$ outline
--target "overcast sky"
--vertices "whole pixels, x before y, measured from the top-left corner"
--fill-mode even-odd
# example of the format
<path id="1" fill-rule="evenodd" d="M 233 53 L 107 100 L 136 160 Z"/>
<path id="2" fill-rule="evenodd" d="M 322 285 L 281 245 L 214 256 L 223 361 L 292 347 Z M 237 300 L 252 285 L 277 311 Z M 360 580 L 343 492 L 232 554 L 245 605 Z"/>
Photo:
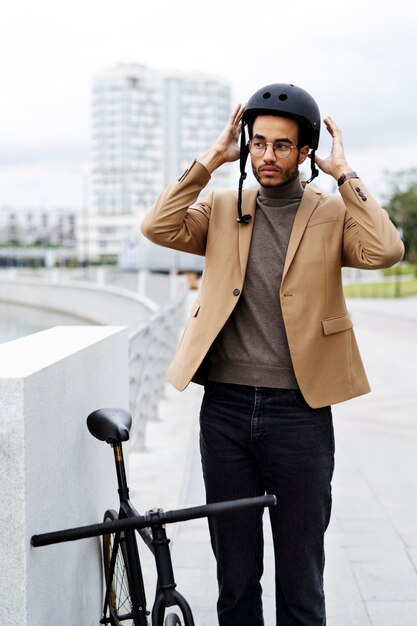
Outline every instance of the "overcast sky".
<path id="1" fill-rule="evenodd" d="M 383 1 L 351 0 L 339 3 L 334 0 L 299 0 L 250 2 L 243 0 L 211 0 L 203 3 L 187 0 L 153 2 L 140 0 L 73 0 L 64 4 L 53 0 L 15 0 L 3 5 L 0 27 L 0 206 L 6 203 L 19 206 L 79 206 L 82 201 L 83 174 L 88 171 L 91 83 L 93 75 L 122 62 L 139 62 L 152 68 L 210 73 L 231 82 L 234 102 L 244 101 L 261 86 L 274 82 L 292 82 L 307 89 L 317 100 L 323 116 L 331 115 L 342 128 L 349 161 L 378 197 L 384 190 L 384 171 L 417 166 L 417 9 L 414 0 Z M 319 154 L 325 155 L 330 147 L 323 128 Z M 320 176 L 321 187 L 330 188 L 324 174 Z"/>

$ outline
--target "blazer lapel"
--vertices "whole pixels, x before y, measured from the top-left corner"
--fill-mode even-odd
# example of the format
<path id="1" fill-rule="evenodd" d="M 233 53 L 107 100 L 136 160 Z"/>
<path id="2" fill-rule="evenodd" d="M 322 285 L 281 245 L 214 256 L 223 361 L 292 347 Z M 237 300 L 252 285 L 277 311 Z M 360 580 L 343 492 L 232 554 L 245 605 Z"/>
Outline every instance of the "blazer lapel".
<path id="1" fill-rule="evenodd" d="M 256 199 L 258 195 L 258 188 L 255 187 L 244 191 L 242 195 L 242 215 L 249 214 L 253 217 L 247 224 L 238 224 L 239 232 L 238 230 L 239 244 L 239 259 L 242 278 L 245 274 L 249 252 L 254 223 L 256 207 Z"/>
<path id="2" fill-rule="evenodd" d="M 282 279 L 283 280 L 289 268 L 297 250 L 303 235 L 309 219 L 312 213 L 316 207 L 319 201 L 320 195 L 307 185 L 305 188 L 300 204 L 295 217 L 286 255 L 283 272 Z"/>

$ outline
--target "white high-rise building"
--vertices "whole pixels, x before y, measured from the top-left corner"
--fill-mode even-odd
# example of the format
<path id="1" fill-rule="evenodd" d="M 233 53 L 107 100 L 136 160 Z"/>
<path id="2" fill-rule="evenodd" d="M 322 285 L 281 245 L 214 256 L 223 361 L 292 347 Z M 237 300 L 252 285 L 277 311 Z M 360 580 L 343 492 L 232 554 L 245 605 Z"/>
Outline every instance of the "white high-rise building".
<path id="1" fill-rule="evenodd" d="M 230 85 L 216 78 L 198 74 L 188 75 L 159 72 L 138 64 L 124 64 L 108 70 L 95 77 L 93 85 L 92 128 L 92 205 L 83 237 L 93 238 L 96 243 L 90 248 L 95 256 L 115 260 L 125 243 L 130 221 L 136 230 L 141 217 L 157 196 L 170 181 L 179 177 L 189 164 L 209 147 L 224 127 L 230 114 Z M 226 166 L 214 174 L 210 185 L 221 189 L 231 187 L 230 168 Z"/>
<path id="2" fill-rule="evenodd" d="M 93 128 L 92 145 L 92 191 L 93 213 L 104 216 L 131 215 L 150 204 L 163 183 L 160 148 L 163 141 L 162 114 L 162 78 L 141 65 L 122 65 L 101 74 L 94 79 L 93 89 L 92 124 Z"/>
<path id="3" fill-rule="evenodd" d="M 228 84 L 211 77 L 203 75 L 164 74 L 137 64 L 126 64 L 106 71 L 94 78 L 92 117 L 93 133 L 92 144 L 93 186 L 93 212 L 102 215 L 126 215 L 148 207 L 166 184 L 179 175 L 192 160 L 207 149 L 222 130 L 230 114 L 230 88 Z M 229 184 L 227 168 L 214 175 L 216 186 L 222 188 Z"/>
<path id="4" fill-rule="evenodd" d="M 163 108 L 164 114 L 163 123 L 164 185 L 179 176 L 189 165 L 196 158 L 209 148 L 223 129 L 230 115 L 230 86 L 216 79 L 203 75 L 177 76 L 164 76 L 163 83 Z M 231 187 L 230 170 L 227 166 L 215 172 L 207 189 L 214 187 L 218 189 L 226 189 Z"/>

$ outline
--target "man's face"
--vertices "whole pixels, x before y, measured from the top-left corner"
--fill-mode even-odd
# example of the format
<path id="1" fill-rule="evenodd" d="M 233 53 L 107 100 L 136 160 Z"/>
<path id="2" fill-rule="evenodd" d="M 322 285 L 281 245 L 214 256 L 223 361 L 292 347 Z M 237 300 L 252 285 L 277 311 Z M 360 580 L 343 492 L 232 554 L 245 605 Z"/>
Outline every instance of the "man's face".
<path id="1" fill-rule="evenodd" d="M 278 187 L 297 176 L 298 174 L 298 167 L 307 157 L 309 150 L 308 146 L 304 146 L 300 150 L 297 146 L 298 142 L 298 125 L 295 120 L 288 118 L 271 115 L 260 115 L 255 120 L 253 127 L 253 134 L 252 141 L 267 142 L 266 150 L 263 156 L 256 157 L 251 154 L 252 169 L 255 177 L 262 186 L 267 187 Z M 277 142 L 283 143 L 293 147 L 288 157 L 284 159 L 277 157 L 274 152 L 273 147 Z"/>

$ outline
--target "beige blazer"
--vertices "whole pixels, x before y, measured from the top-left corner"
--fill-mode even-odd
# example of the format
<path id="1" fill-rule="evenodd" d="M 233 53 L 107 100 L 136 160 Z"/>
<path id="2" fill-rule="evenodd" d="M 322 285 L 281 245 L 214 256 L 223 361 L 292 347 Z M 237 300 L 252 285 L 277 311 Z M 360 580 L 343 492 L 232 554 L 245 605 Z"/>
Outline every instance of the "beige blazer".
<path id="1" fill-rule="evenodd" d="M 295 375 L 301 391 L 309 405 L 314 408 L 343 401 L 370 391 L 353 330 L 353 322 L 347 310 L 342 287 L 341 266 L 370 269 L 389 267 L 402 259 L 404 247 L 387 214 L 372 197 L 360 179 L 351 179 L 340 186 L 340 195 L 324 194 L 307 184 L 295 218 L 285 261 L 280 292 L 282 313 Z M 199 294 L 168 373 L 168 379 L 180 391 L 192 380 L 203 384 L 207 374 L 205 358 L 214 340 L 234 309 L 243 289 L 254 218 L 246 226 L 236 223 L 237 192 L 233 191 L 210 193 L 203 203 L 191 207 L 211 177 L 205 167 L 195 160 L 181 178 L 173 183 L 162 193 L 146 215 L 141 227 L 143 234 L 155 243 L 175 249 L 205 256 L 205 265 Z M 258 187 L 243 191 L 242 212 L 255 215 Z"/>

